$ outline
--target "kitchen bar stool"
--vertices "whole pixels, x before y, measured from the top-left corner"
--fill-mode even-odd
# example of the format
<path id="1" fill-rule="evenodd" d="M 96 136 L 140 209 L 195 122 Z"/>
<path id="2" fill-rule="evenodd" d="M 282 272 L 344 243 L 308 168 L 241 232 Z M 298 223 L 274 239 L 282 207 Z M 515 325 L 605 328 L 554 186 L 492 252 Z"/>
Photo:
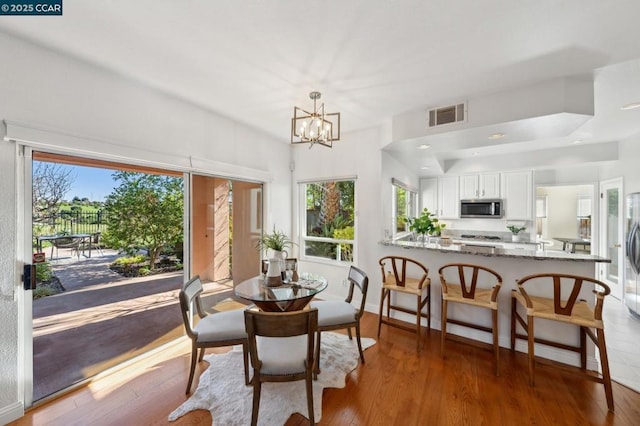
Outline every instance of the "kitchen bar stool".
<path id="1" fill-rule="evenodd" d="M 568 274 L 550 273 L 544 273 L 527 276 L 517 281 L 517 290 L 512 290 L 511 343 L 511 349 L 515 350 L 515 339 L 519 338 L 528 340 L 529 374 L 530 385 L 534 387 L 535 360 L 534 343 L 542 344 L 576 352 L 580 354 L 581 368 L 586 371 L 586 336 L 590 337 L 599 350 L 602 374 L 587 374 L 589 378 L 604 385 L 608 409 L 613 412 L 614 407 L 610 374 L 604 334 L 604 325 L 602 319 L 602 313 L 604 297 L 610 293 L 610 288 L 604 283 L 596 279 Z M 534 318 L 557 321 L 578 326 L 580 331 L 580 346 L 575 346 L 534 337 Z M 581 289 L 584 284 L 596 286 L 594 292 L 596 296 L 595 309 L 591 308 L 586 301 L 577 299 Z M 533 296 L 528 294 L 524 285 L 529 283 L 529 289 L 538 288 L 544 285 L 552 287 L 553 297 L 549 298 Z M 525 307 L 527 320 L 522 317 L 517 309 L 519 305 Z M 523 328 L 526 334 L 516 334 L 517 323 Z M 592 329 L 597 330 L 595 335 Z"/>
<path id="2" fill-rule="evenodd" d="M 496 272 L 488 268 L 478 265 L 459 263 L 445 265 L 438 270 L 442 286 L 441 353 L 443 357 L 447 330 L 447 323 L 468 327 L 492 333 L 495 369 L 495 375 L 499 376 L 499 354 L 497 297 L 502 284 L 502 277 Z M 488 327 L 478 324 L 451 318 L 448 318 L 448 306 L 449 302 L 469 305 L 489 309 L 492 314 L 492 326 Z"/>
<path id="3" fill-rule="evenodd" d="M 427 318 L 427 324 L 430 329 L 431 300 L 430 295 L 430 281 L 427 268 L 419 262 L 405 257 L 397 256 L 386 256 L 379 260 L 382 276 L 382 284 L 379 315 L 378 331 L 377 335 L 379 339 L 382 324 L 384 324 L 416 333 L 416 340 L 417 350 L 420 351 L 421 318 Z M 416 315 L 416 324 L 414 328 L 406 326 L 397 320 L 390 320 L 390 310 L 394 310 Z M 391 297 L 392 292 L 407 294 L 416 297 L 416 310 L 398 305 L 396 301 L 392 302 Z M 386 318 L 383 318 L 383 309 L 385 301 L 387 301 Z M 427 313 L 422 312 L 426 305 Z"/>

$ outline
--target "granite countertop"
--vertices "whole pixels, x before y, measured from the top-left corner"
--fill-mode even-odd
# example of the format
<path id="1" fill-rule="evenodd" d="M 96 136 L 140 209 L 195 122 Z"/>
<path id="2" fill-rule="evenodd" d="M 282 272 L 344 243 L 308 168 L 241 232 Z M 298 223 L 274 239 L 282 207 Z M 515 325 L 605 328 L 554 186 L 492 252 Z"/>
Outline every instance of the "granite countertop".
<path id="1" fill-rule="evenodd" d="M 471 244 L 476 243 L 492 244 L 490 243 L 498 244 L 528 244 L 532 245 L 547 244 L 543 241 L 532 241 L 523 239 L 519 241 L 514 241 L 510 238 L 506 239 L 504 238 L 492 240 L 494 239 L 491 239 L 463 238 L 458 236 L 448 236 L 453 241 L 459 241 L 465 243 L 467 242 Z"/>
<path id="2" fill-rule="evenodd" d="M 497 248 L 485 246 L 476 246 L 451 243 L 447 244 L 414 242 L 413 241 L 391 240 L 384 240 L 379 243 L 386 246 L 406 248 L 411 249 L 433 250 L 445 253 L 452 253 L 469 254 L 490 257 L 506 257 L 537 260 L 555 260 L 585 262 L 596 262 L 611 263 L 610 259 L 588 254 L 581 254 L 569 253 L 561 251 L 554 251 L 520 249 Z"/>

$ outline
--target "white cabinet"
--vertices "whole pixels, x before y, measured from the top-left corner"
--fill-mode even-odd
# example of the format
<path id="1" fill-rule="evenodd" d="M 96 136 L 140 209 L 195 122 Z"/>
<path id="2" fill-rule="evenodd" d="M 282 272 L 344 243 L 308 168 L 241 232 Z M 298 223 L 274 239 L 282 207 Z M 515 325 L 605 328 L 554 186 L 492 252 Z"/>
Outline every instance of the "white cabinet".
<path id="1" fill-rule="evenodd" d="M 427 208 L 431 212 L 437 215 L 438 211 L 438 187 L 437 178 L 424 178 L 420 180 L 420 210 Z"/>
<path id="2" fill-rule="evenodd" d="M 483 199 L 500 198 L 500 173 L 483 173 L 485 174 L 467 175 L 460 176 L 460 199 Z"/>
<path id="3" fill-rule="evenodd" d="M 533 220 L 533 175 L 532 171 L 516 171 L 512 172 L 502 172 L 502 197 L 504 201 L 504 217 L 508 220 Z"/>
<path id="4" fill-rule="evenodd" d="M 474 199 L 478 198 L 478 175 L 464 175 L 460 177 L 460 198 L 464 200 L 467 199 Z"/>
<path id="5" fill-rule="evenodd" d="M 438 178 L 438 205 L 437 216 L 441 219 L 459 219 L 459 204 L 460 204 L 458 176 L 449 176 L 447 177 L 442 177 Z"/>

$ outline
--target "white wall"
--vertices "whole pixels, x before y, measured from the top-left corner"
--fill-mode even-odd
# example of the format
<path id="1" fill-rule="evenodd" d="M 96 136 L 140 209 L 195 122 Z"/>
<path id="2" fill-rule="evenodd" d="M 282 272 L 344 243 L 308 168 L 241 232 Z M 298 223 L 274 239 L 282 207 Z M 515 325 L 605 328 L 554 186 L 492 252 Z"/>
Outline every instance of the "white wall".
<path id="1" fill-rule="evenodd" d="M 0 71 L 0 120 L 20 124 L 17 129 L 25 130 L 41 148 L 93 157 L 116 158 L 121 161 L 144 162 L 179 170 L 195 170 L 219 175 L 271 180 L 266 189 L 267 229 L 277 220 L 278 226 L 288 229 L 291 223 L 290 170 L 291 148 L 286 141 L 280 141 L 219 115 L 153 90 L 139 83 L 79 61 L 68 58 L 0 33 L 0 52 L 3 59 Z M 0 205 L 0 423 L 10 420 L 21 405 L 20 373 L 18 343 L 20 338 L 18 318 L 21 314 L 16 270 L 21 267 L 22 253 L 18 252 L 18 234 L 24 223 L 16 216 L 17 164 L 14 142 L 0 141 L 0 186 L 2 201 Z M 48 130 L 44 132 L 31 131 L 34 127 Z"/>
<path id="2" fill-rule="evenodd" d="M 601 174 L 601 180 L 611 179 L 622 176 L 625 178 L 623 183 L 625 195 L 634 192 L 640 192 L 640 167 L 638 163 L 640 160 L 640 134 L 635 135 L 621 142 L 619 146 L 620 158 L 622 160 L 603 166 Z"/>
<path id="3" fill-rule="evenodd" d="M 367 300 L 370 310 L 374 311 L 379 299 L 380 285 L 378 260 L 380 256 L 380 247 L 378 243 L 383 237 L 383 194 L 391 194 L 389 177 L 387 192 L 386 185 L 381 179 L 381 152 L 379 148 L 382 135 L 380 129 L 369 129 L 361 131 L 344 134 L 339 142 L 334 143 L 334 148 L 330 149 L 319 146 L 308 149 L 304 147 L 294 147 L 293 154 L 295 163 L 294 186 L 301 180 L 349 177 L 356 177 L 356 248 L 354 264 L 364 270 L 369 276 L 370 284 Z M 342 285 L 348 274 L 348 265 L 337 266 L 333 263 L 318 261 L 313 262 L 300 260 L 300 270 L 310 270 L 324 275 L 329 280 L 329 287 L 321 295 L 327 299 L 344 299 L 347 288 Z M 294 208 L 299 209 L 299 197 L 298 188 L 293 188 Z M 299 238 L 300 232 L 296 228 L 295 236 Z"/>

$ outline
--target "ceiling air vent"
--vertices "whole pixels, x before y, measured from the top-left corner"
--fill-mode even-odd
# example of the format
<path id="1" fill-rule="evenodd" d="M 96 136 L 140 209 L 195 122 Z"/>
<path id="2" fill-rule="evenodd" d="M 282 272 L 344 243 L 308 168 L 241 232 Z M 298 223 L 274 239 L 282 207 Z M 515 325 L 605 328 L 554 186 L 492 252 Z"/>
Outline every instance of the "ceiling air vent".
<path id="1" fill-rule="evenodd" d="M 429 110 L 428 115 L 428 126 L 433 127 L 453 123 L 465 121 L 466 102 L 453 105 L 440 107 Z"/>

